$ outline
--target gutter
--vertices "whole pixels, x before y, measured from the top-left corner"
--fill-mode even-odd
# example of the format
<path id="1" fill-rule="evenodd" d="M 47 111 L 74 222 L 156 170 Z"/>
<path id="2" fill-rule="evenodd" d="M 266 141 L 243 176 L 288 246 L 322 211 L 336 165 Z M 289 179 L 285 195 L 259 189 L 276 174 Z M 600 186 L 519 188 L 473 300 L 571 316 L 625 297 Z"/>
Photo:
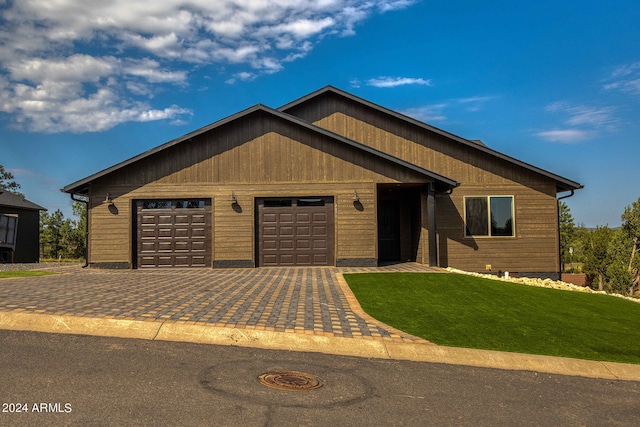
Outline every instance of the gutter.
<path id="1" fill-rule="evenodd" d="M 570 190 L 570 194 L 568 195 L 563 196 L 556 199 L 559 201 L 563 199 L 569 198 L 573 196 L 574 196 L 575 192 L 575 190 Z"/>
<path id="2" fill-rule="evenodd" d="M 82 268 L 86 268 L 89 264 L 88 253 L 88 248 L 89 226 L 89 220 L 88 216 L 89 212 L 89 204 L 88 200 L 85 200 L 76 198 L 74 193 L 70 193 L 71 199 L 74 201 L 84 203 L 86 206 L 86 213 L 87 217 L 85 223 L 85 248 L 84 253 L 85 263 Z"/>

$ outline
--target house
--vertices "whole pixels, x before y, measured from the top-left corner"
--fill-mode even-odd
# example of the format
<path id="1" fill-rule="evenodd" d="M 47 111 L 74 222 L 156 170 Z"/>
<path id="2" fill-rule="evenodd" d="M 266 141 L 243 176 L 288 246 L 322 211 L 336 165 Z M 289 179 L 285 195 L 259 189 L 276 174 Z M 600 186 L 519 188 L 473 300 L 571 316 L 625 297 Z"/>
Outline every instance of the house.
<path id="1" fill-rule="evenodd" d="M 197 130 L 65 187 L 62 191 L 87 198 L 89 206 L 89 264 L 96 267 L 129 268 L 199 266 L 216 268 L 311 265 L 348 266 L 375 266 L 388 261 L 413 261 L 428 265 L 463 269 L 470 271 L 501 270 L 533 276 L 557 277 L 560 270 L 557 195 L 583 188 L 578 183 L 500 153 L 479 142 L 467 140 L 375 104 L 338 89 L 328 86 L 275 110 L 260 104 Z"/>
<path id="2" fill-rule="evenodd" d="M 0 233 L 0 262 L 6 263 L 10 262 L 19 263 L 31 263 L 39 261 L 39 212 L 46 209 L 42 207 L 4 189 L 0 188 Z"/>

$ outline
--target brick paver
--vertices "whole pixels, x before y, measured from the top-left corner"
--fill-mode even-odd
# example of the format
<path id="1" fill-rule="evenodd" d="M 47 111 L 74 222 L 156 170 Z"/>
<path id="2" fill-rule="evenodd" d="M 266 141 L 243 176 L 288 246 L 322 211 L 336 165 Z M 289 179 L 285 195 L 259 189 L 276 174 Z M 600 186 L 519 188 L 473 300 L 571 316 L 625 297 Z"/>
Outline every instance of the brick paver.
<path id="1" fill-rule="evenodd" d="M 170 322 L 330 336 L 417 342 L 422 340 L 382 324 L 361 311 L 353 296 L 337 274 L 376 271 L 435 271 L 427 267 L 410 263 L 374 268 L 317 268 L 206 269 L 136 270 L 111 270 L 83 269 L 78 266 L 52 268 L 58 275 L 0 280 L 0 310 L 115 319 Z"/>

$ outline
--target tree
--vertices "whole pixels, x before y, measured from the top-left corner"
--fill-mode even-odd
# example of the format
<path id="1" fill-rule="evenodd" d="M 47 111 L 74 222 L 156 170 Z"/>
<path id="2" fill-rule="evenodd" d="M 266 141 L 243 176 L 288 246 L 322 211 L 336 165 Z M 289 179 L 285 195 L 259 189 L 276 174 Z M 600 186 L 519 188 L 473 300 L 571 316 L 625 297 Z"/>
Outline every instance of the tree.
<path id="1" fill-rule="evenodd" d="M 84 256 L 85 252 L 85 234 L 87 219 L 87 213 L 86 204 L 78 202 L 74 202 L 72 207 L 73 215 L 79 219 L 77 221 L 68 219 L 64 222 L 68 225 L 63 228 L 63 245 L 65 248 L 65 253 L 63 256 L 67 258 L 80 258 Z"/>
<path id="2" fill-rule="evenodd" d="M 4 189 L 10 192 L 20 196 L 24 197 L 24 195 L 18 191 L 21 186 L 15 182 L 13 174 L 5 170 L 4 166 L 0 165 L 0 188 Z"/>
<path id="3" fill-rule="evenodd" d="M 612 238 L 609 243 L 609 252 L 610 262 L 606 270 L 606 278 L 605 291 L 621 294 L 631 294 L 630 285 L 632 281 L 631 275 L 628 268 L 628 262 L 631 251 L 627 234 L 621 229 L 613 230 Z"/>
<path id="4" fill-rule="evenodd" d="M 564 266 L 567 261 L 571 259 L 570 253 L 570 249 L 573 245 L 576 235 L 576 229 L 572 215 L 568 206 L 565 202 L 559 201 L 558 205 L 559 211 L 560 242 L 560 252 L 561 264 L 564 272 Z"/>
<path id="5" fill-rule="evenodd" d="M 51 214 L 42 211 L 40 215 L 40 237 L 42 248 L 42 256 L 45 258 L 58 259 L 62 258 L 69 259 L 76 259 L 84 256 L 85 248 L 85 240 L 86 208 L 84 204 L 75 202 L 72 208 L 75 216 L 79 217 L 78 222 L 69 218 L 65 219 L 63 214 L 59 209 Z"/>
<path id="6" fill-rule="evenodd" d="M 64 223 L 64 217 L 62 212 L 59 209 L 50 214 L 45 211 L 40 211 L 40 238 L 42 249 L 42 256 L 45 258 L 58 258 L 62 256 L 61 230 Z"/>
<path id="7" fill-rule="evenodd" d="M 607 269 L 611 263 L 612 257 L 609 247 L 613 237 L 613 231 L 607 226 L 599 226 L 594 230 L 588 231 L 582 248 L 584 258 L 583 263 L 583 267 L 586 273 L 595 274 L 598 278 L 598 290 L 604 290 L 604 286 L 607 279 Z"/>
<path id="8" fill-rule="evenodd" d="M 640 196 L 637 201 L 626 207 L 624 212 L 621 217 L 622 221 L 622 231 L 626 239 L 626 245 L 628 249 L 628 257 L 627 270 L 629 274 L 629 295 L 633 295 L 636 290 L 640 287 Z"/>

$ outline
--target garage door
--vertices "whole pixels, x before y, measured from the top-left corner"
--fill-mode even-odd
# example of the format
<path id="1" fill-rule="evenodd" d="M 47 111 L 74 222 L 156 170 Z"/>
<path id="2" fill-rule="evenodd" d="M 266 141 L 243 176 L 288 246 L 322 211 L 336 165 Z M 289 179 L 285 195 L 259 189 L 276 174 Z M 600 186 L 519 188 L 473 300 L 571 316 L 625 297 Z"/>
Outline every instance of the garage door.
<path id="1" fill-rule="evenodd" d="M 334 265 L 334 208 L 333 197 L 311 197 L 307 198 L 265 198 L 256 200 L 258 217 L 258 258 L 260 266 L 317 266 Z"/>
<path id="2" fill-rule="evenodd" d="M 144 200 L 136 202 L 137 212 L 137 267 L 141 268 L 158 267 L 211 267 L 211 200 L 188 200 Z"/>

